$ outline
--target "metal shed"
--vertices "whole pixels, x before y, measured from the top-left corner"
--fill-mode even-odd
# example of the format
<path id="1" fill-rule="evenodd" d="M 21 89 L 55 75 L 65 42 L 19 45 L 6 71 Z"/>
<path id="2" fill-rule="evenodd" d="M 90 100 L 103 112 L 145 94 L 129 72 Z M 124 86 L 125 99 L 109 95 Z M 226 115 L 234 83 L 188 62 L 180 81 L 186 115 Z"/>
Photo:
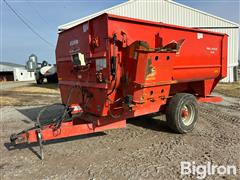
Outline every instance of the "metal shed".
<path id="1" fill-rule="evenodd" d="M 232 82 L 237 80 L 237 70 L 239 54 L 239 24 L 235 23 L 219 17 L 213 15 L 181 4 L 170 0 L 156 0 L 152 1 L 140 0 L 130 0 L 126 2 L 85 17 L 65 24 L 58 27 L 59 31 L 60 32 L 70 28 L 87 21 L 103 13 L 107 13 L 134 18 L 137 18 L 147 20 L 172 24 L 196 28 L 225 33 L 229 35 L 228 50 L 228 76 L 222 81 L 227 82 Z"/>
<path id="2" fill-rule="evenodd" d="M 0 62 L 0 82 L 3 81 L 30 81 L 35 80 L 35 76 L 33 72 L 28 72 L 25 68 L 25 66 L 13 63 L 7 62 Z"/>

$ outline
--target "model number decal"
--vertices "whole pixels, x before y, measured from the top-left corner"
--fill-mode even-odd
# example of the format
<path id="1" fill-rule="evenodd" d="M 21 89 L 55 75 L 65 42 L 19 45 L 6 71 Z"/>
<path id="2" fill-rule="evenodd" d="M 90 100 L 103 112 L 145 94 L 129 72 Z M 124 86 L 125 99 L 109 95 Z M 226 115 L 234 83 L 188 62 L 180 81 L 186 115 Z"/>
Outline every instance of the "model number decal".
<path id="1" fill-rule="evenodd" d="M 215 54 L 215 52 L 219 49 L 215 47 L 206 47 L 206 50 L 210 52 L 210 54 Z"/>

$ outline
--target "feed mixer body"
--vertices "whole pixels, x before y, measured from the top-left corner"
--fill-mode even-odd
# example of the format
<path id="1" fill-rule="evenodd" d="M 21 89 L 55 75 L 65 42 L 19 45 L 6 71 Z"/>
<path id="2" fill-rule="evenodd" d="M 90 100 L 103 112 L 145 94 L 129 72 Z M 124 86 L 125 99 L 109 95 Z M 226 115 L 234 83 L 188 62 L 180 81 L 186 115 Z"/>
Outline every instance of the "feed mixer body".
<path id="1" fill-rule="evenodd" d="M 178 133 L 186 133 L 194 129 L 198 114 L 197 102 L 216 102 L 222 99 L 210 95 L 217 83 L 227 75 L 227 50 L 228 36 L 224 34 L 155 22 L 146 21 L 107 14 L 103 14 L 88 21 L 61 32 L 59 34 L 56 50 L 56 61 L 59 84 L 64 111 L 63 115 L 50 121 L 40 122 L 39 117 L 35 127 L 23 131 L 10 137 L 11 141 L 16 143 L 31 142 L 39 142 L 41 148 L 43 141 L 102 131 L 109 129 L 126 127 L 126 119 L 160 111 L 166 114 L 167 123 L 171 129 Z"/>
<path id="2" fill-rule="evenodd" d="M 62 100 L 66 105 L 70 89 L 74 86 L 80 87 L 80 90 L 75 90 L 69 103 L 80 104 L 83 108 L 85 112 L 92 116 L 102 117 L 106 116 L 121 117 L 122 119 L 157 112 L 167 103 L 168 99 L 178 93 L 184 92 L 192 94 L 199 98 L 209 96 L 216 85 L 222 78 L 226 77 L 227 55 L 227 35 L 217 33 L 182 27 L 160 23 L 145 21 L 105 14 L 60 33 L 56 51 L 57 65 Z"/>

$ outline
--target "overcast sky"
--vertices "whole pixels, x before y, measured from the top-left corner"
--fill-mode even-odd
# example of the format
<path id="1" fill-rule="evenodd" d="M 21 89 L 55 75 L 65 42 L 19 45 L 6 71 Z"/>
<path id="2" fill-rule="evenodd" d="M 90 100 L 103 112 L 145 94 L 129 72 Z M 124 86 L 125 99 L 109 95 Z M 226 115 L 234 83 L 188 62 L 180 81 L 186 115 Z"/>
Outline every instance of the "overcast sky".
<path id="1" fill-rule="evenodd" d="M 60 25 L 110 7 L 118 4 L 124 2 L 124 0 L 71 0 L 6 0 L 28 23 L 32 28 L 53 45 L 51 46 L 44 42 L 27 28 L 6 5 L 2 0 L 1 1 L 1 55 L 0 60 L 24 64 L 31 53 L 35 53 L 38 57 L 40 61 L 45 60 L 51 62 L 55 62 L 55 47 L 57 39 L 57 27 Z M 192 7 L 221 17 L 240 24 L 240 5 L 239 0 L 176 0 L 178 2 Z"/>

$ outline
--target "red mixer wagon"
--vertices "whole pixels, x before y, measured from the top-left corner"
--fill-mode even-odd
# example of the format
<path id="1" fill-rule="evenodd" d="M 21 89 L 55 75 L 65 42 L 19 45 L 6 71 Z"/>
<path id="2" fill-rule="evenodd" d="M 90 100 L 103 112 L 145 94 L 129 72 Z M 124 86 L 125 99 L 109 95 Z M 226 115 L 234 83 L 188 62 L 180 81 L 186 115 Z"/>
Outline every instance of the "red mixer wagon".
<path id="1" fill-rule="evenodd" d="M 103 14 L 88 21 L 59 33 L 56 51 L 56 62 L 62 101 L 64 110 L 61 116 L 50 121 L 43 123 L 38 119 L 35 127 L 11 136 L 11 141 L 17 143 L 30 142 L 39 142 L 42 147 L 42 141 L 62 138 L 112 129 L 125 127 L 126 119 L 161 111 L 166 114 L 167 123 L 172 130 L 178 133 L 187 133 L 194 129 L 198 115 L 197 102 L 214 102 L 221 101 L 221 97 L 212 97 L 211 93 L 218 82 L 226 76 L 227 70 L 227 50 L 228 36 L 224 34 L 196 29 L 177 26 L 173 25 L 130 18 L 107 14 Z"/>

